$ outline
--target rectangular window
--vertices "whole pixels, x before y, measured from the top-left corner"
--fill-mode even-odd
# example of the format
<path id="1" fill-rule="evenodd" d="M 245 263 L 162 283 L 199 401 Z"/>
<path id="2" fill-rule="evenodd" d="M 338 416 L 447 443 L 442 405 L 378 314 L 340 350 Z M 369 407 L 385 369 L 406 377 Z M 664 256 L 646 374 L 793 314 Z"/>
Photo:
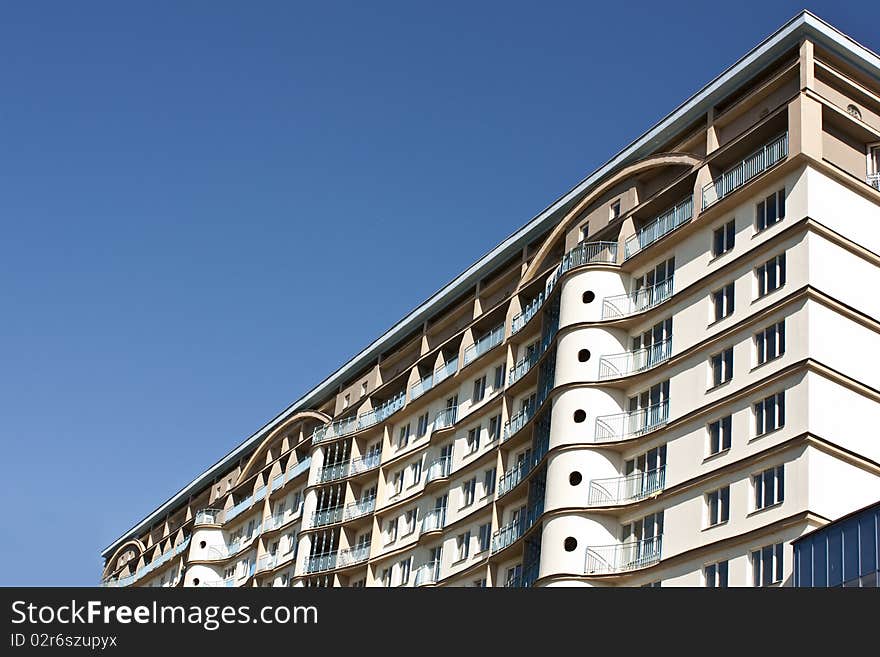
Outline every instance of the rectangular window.
<path id="1" fill-rule="evenodd" d="M 784 465 L 779 465 L 752 476 L 752 482 L 754 494 L 754 506 L 755 510 L 763 509 L 774 505 L 780 503 L 784 500 Z"/>
<path id="2" fill-rule="evenodd" d="M 501 415 L 496 415 L 490 419 L 489 424 L 489 432 L 488 439 L 490 443 L 495 441 L 499 439 L 501 434 L 502 425 L 501 420 Z"/>
<path id="3" fill-rule="evenodd" d="M 612 221 L 620 216 L 621 212 L 621 204 L 619 199 L 611 204 L 610 209 L 610 221 Z"/>
<path id="4" fill-rule="evenodd" d="M 707 526 L 711 527 L 728 521 L 729 517 L 729 486 L 724 487 L 711 492 L 706 495 L 707 519 Z"/>
<path id="5" fill-rule="evenodd" d="M 580 241 L 585 240 L 589 235 L 589 222 L 585 222 L 585 223 L 581 225 L 579 235 L 580 233 Z"/>
<path id="6" fill-rule="evenodd" d="M 410 425 L 409 424 L 400 427 L 399 431 L 397 444 L 397 448 L 400 449 L 404 448 L 408 444 L 410 433 Z"/>
<path id="7" fill-rule="evenodd" d="M 783 543 L 776 543 L 778 544 L 768 546 L 752 551 L 750 556 L 753 578 L 753 586 L 757 587 L 770 585 L 774 583 L 781 582 L 783 577 Z"/>
<path id="8" fill-rule="evenodd" d="M 722 561 L 717 563 L 708 565 L 704 567 L 704 583 L 706 587 L 715 588 L 728 588 L 728 561 Z"/>
<path id="9" fill-rule="evenodd" d="M 397 539 L 398 533 L 398 518 L 396 517 L 392 519 L 389 519 L 386 529 L 387 543 L 392 543 Z"/>
<path id="10" fill-rule="evenodd" d="M 501 365 L 496 367 L 494 372 L 493 391 L 497 391 L 503 388 L 504 382 L 504 367 L 505 366 Z"/>
<path id="11" fill-rule="evenodd" d="M 411 486 L 418 485 L 416 484 L 420 483 L 422 471 L 422 460 L 418 460 L 410 465 L 411 475 Z"/>
<path id="12" fill-rule="evenodd" d="M 400 471 L 393 474 L 392 485 L 393 495 L 396 495 L 402 492 L 403 488 L 404 478 L 403 473 L 404 472 Z"/>
<path id="13" fill-rule="evenodd" d="M 475 499 L 475 494 L 477 479 L 475 477 L 462 484 L 462 507 L 466 507 L 472 505 Z"/>
<path id="14" fill-rule="evenodd" d="M 400 570 L 401 574 L 401 585 L 406 585 L 409 581 L 411 569 L 411 557 L 406 559 L 405 559 L 399 563 Z"/>
<path id="15" fill-rule="evenodd" d="M 473 586 L 475 587 L 482 588 L 486 588 L 487 586 L 487 582 L 486 578 L 480 578 L 482 579 L 474 580 L 473 582 Z"/>
<path id="16" fill-rule="evenodd" d="M 718 386 L 732 379 L 733 373 L 733 347 L 729 348 L 719 353 L 712 356 L 710 360 L 712 377 L 712 387 Z"/>
<path id="17" fill-rule="evenodd" d="M 480 443 L 480 436 L 482 428 L 480 425 L 469 430 L 466 438 L 467 448 L 467 453 L 470 454 L 475 452 L 479 449 Z"/>
<path id="18" fill-rule="evenodd" d="M 483 400 L 485 396 L 486 386 L 486 377 L 484 376 L 474 381 L 473 387 L 472 402 L 475 403 L 479 402 Z"/>
<path id="19" fill-rule="evenodd" d="M 429 419 L 429 411 L 418 417 L 417 424 L 417 437 L 420 438 L 426 435 L 428 427 Z"/>
<path id="20" fill-rule="evenodd" d="M 346 394 L 344 397 L 343 406 L 343 410 L 347 409 L 350 403 L 350 394 Z"/>
<path id="21" fill-rule="evenodd" d="M 755 269 L 757 284 L 758 298 L 762 297 L 771 292 L 783 286 L 786 280 L 786 255 L 783 253 L 772 258 Z"/>
<path id="22" fill-rule="evenodd" d="M 709 454 L 713 455 L 729 449 L 731 445 L 732 419 L 732 415 L 728 415 L 708 424 L 709 444 Z"/>
<path id="23" fill-rule="evenodd" d="M 713 292 L 712 295 L 714 310 L 714 316 L 715 322 L 732 314 L 734 310 L 734 283 L 732 282 Z"/>
<path id="24" fill-rule="evenodd" d="M 767 197 L 756 205 L 756 220 L 755 218 L 756 231 L 760 232 L 785 218 L 785 190 L 781 189 Z"/>
<path id="25" fill-rule="evenodd" d="M 404 535 L 408 535 L 414 532 L 416 528 L 417 514 L 417 509 L 414 508 L 408 511 L 404 514 Z"/>
<path id="26" fill-rule="evenodd" d="M 785 322 L 781 321 L 766 328 L 754 335 L 754 340 L 756 352 L 756 364 L 760 365 L 784 354 L 785 350 Z"/>
<path id="27" fill-rule="evenodd" d="M 489 550 L 491 541 L 492 527 L 491 523 L 485 523 L 479 527 L 479 551 L 482 552 Z"/>
<path id="28" fill-rule="evenodd" d="M 717 257 L 729 251 L 734 247 L 735 237 L 735 225 L 733 219 L 713 232 L 713 240 L 712 253 L 713 257 Z"/>
<path id="29" fill-rule="evenodd" d="M 756 426 L 756 437 L 783 427 L 785 423 L 785 394 L 783 390 L 760 401 L 754 405 L 754 409 Z"/>
<path id="30" fill-rule="evenodd" d="M 469 552 L 471 539 L 471 532 L 469 531 L 459 535 L 456 540 L 457 554 L 458 560 L 464 560 L 469 556 Z"/>
<path id="31" fill-rule="evenodd" d="M 484 472 L 484 496 L 488 497 L 489 496 L 495 494 L 496 468 L 492 467 L 494 468 L 489 469 Z"/>

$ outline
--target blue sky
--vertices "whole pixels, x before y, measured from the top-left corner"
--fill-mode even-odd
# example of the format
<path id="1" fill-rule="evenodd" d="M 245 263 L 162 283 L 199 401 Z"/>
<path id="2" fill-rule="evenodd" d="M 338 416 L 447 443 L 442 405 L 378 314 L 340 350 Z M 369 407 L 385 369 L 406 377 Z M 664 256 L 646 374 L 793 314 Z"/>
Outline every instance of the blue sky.
<path id="1" fill-rule="evenodd" d="M 92 585 L 99 579 L 101 549 L 432 293 L 645 130 L 801 9 L 799 2 L 764 2 L 758 11 L 700 3 L 436 3 L 30 2 L 5 5 L 0 16 L 0 145 L 0 318 L 0 438 L 3 456 L 0 585 Z M 812 11 L 877 51 L 878 4 L 853 2 L 811 6 Z"/>

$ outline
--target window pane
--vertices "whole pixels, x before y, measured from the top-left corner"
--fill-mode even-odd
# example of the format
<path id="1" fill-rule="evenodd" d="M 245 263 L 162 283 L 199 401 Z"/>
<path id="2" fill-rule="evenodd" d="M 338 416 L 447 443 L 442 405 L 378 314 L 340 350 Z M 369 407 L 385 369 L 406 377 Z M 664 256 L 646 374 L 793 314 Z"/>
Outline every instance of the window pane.
<path id="1" fill-rule="evenodd" d="M 723 561 L 718 564 L 718 586 L 727 588 L 728 584 L 728 561 Z"/>
<path id="2" fill-rule="evenodd" d="M 843 580 L 847 581 L 855 579 L 859 576 L 859 564 L 858 525 L 854 518 L 849 521 L 843 526 L 843 559 L 844 571 Z"/>
<path id="3" fill-rule="evenodd" d="M 859 520 L 860 554 L 860 575 L 864 575 L 877 569 L 877 560 L 874 525 L 875 523 L 875 514 Z"/>
<path id="4" fill-rule="evenodd" d="M 838 530 L 831 532 L 828 538 L 828 585 L 833 587 L 841 585 L 843 576 L 842 567 L 842 533 Z"/>

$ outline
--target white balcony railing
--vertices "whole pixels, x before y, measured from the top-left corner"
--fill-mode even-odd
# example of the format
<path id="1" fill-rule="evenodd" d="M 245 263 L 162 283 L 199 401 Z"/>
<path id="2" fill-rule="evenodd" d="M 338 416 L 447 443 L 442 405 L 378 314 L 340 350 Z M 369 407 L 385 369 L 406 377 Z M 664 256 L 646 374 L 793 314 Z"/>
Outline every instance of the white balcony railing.
<path id="1" fill-rule="evenodd" d="M 450 427 L 457 421 L 458 407 L 454 405 L 454 407 L 445 408 L 437 413 L 434 420 L 433 427 L 434 430 L 438 430 Z"/>
<path id="2" fill-rule="evenodd" d="M 671 337 L 645 348 L 601 357 L 599 364 L 599 379 L 602 380 L 626 376 L 638 373 L 651 368 L 664 362 L 671 357 L 672 349 L 672 338 Z"/>
<path id="3" fill-rule="evenodd" d="M 257 573 L 266 571 L 270 570 L 276 566 L 277 560 L 277 554 L 267 554 L 260 557 L 257 562 L 256 571 Z"/>
<path id="4" fill-rule="evenodd" d="M 377 425 L 382 422 L 405 405 L 406 397 L 404 390 L 386 401 L 375 409 L 353 416 L 332 422 L 315 428 L 312 434 L 312 443 L 317 444 Z"/>
<path id="5" fill-rule="evenodd" d="M 451 470 L 452 460 L 452 456 L 444 456 L 433 461 L 426 469 L 425 483 L 428 483 L 434 480 L 448 476 Z"/>
<path id="6" fill-rule="evenodd" d="M 560 267 L 560 272 L 563 273 L 568 271 L 573 268 L 587 264 L 616 264 L 618 256 L 618 246 L 617 242 L 600 241 L 598 242 L 583 242 L 579 244 L 563 256 Z"/>
<path id="7" fill-rule="evenodd" d="M 336 562 L 336 567 L 341 568 L 350 566 L 365 562 L 369 559 L 371 543 L 367 543 L 341 550 L 338 554 Z"/>
<path id="8" fill-rule="evenodd" d="M 195 520 L 195 525 L 212 524 L 221 524 L 223 521 L 223 511 L 220 509 L 202 509 L 197 512 Z"/>
<path id="9" fill-rule="evenodd" d="M 435 508 L 427 513 L 422 519 L 421 526 L 421 533 L 435 531 L 441 529 L 445 526 L 446 518 L 446 508 Z"/>
<path id="10" fill-rule="evenodd" d="M 650 538 L 610 545 L 588 547 L 586 551 L 585 568 L 585 574 L 590 575 L 622 573 L 651 566 L 661 561 L 662 535 Z"/>
<path id="11" fill-rule="evenodd" d="M 422 379 L 411 387 L 410 397 L 414 400 L 421 396 L 426 392 L 444 380 L 455 374 L 458 368 L 458 357 L 455 356 Z"/>
<path id="12" fill-rule="evenodd" d="M 525 376 L 538 361 L 542 353 L 540 349 L 535 349 L 518 361 L 513 368 L 509 370 L 508 385 L 512 385 Z"/>
<path id="13" fill-rule="evenodd" d="M 336 552 L 326 552 L 309 556 L 306 561 L 306 573 L 312 573 L 335 569 L 337 566 L 337 558 L 338 556 Z"/>
<path id="14" fill-rule="evenodd" d="M 665 485 L 665 466 L 656 469 L 613 478 L 595 479 L 590 482 L 587 505 L 592 507 L 597 506 L 609 506 L 626 504 L 639 501 L 662 491 Z"/>
<path id="15" fill-rule="evenodd" d="M 468 364 L 501 343 L 504 337 L 504 323 L 493 329 L 483 336 L 472 345 L 466 348 L 464 354 L 464 365 Z"/>
<path id="16" fill-rule="evenodd" d="M 538 404 L 538 402 L 527 405 L 520 411 L 511 417 L 504 426 L 502 437 L 502 443 L 508 440 L 514 435 L 521 430 L 532 417 Z"/>
<path id="17" fill-rule="evenodd" d="M 415 586 L 419 586 L 436 583 L 439 579 L 440 565 L 440 561 L 434 561 L 423 565 L 417 569 L 415 577 Z"/>
<path id="18" fill-rule="evenodd" d="M 309 456 L 302 461 L 296 464 L 285 476 L 285 485 L 298 476 L 308 471 L 311 464 L 311 457 Z"/>
<path id="19" fill-rule="evenodd" d="M 787 132 L 775 138 L 703 187 L 702 192 L 702 208 L 705 209 L 720 200 L 787 157 L 788 153 L 788 134 Z"/>
<path id="20" fill-rule="evenodd" d="M 633 411 L 610 415 L 601 416 L 596 418 L 595 436 L 595 442 L 605 442 L 623 440 L 639 436 L 663 425 L 668 421 L 669 409 L 669 403 L 667 399 L 666 401 Z"/>
<path id="21" fill-rule="evenodd" d="M 502 550 L 510 545 L 525 533 L 528 526 L 525 515 L 521 515 L 518 519 L 513 521 L 502 527 L 493 534 L 492 540 L 491 551 L 493 554 Z"/>
<path id="22" fill-rule="evenodd" d="M 351 503 L 346 506 L 343 518 L 345 520 L 349 520 L 359 518 L 369 514 L 375 509 L 376 497 L 374 496 Z"/>
<path id="23" fill-rule="evenodd" d="M 342 519 L 344 508 L 342 505 L 325 509 L 315 512 L 312 517 L 311 527 L 318 527 L 340 522 Z"/>
<path id="24" fill-rule="evenodd" d="M 632 293 L 608 297 L 603 300 L 602 319 L 617 319 L 643 312 L 665 301 L 673 295 L 673 276 L 650 287 L 644 287 Z"/>
<path id="25" fill-rule="evenodd" d="M 628 238 L 625 243 L 625 258 L 629 258 L 692 219 L 693 215 L 693 195 L 677 205 L 663 213 L 642 228 L 634 235 Z"/>
<path id="26" fill-rule="evenodd" d="M 874 188 L 880 191 L 880 173 L 875 173 L 873 174 L 869 174 L 866 178 L 866 182 Z"/>

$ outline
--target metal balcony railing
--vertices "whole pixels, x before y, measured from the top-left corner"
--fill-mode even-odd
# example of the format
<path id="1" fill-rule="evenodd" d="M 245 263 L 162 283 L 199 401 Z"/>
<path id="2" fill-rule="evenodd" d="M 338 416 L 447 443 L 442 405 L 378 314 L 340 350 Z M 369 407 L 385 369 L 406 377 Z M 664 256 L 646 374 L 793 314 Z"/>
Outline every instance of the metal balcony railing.
<path id="1" fill-rule="evenodd" d="M 442 529 L 445 525 L 446 519 L 446 508 L 432 509 L 422 518 L 421 527 L 421 533 Z"/>
<path id="2" fill-rule="evenodd" d="M 271 481 L 270 489 L 270 493 L 274 493 L 277 490 L 283 487 L 284 481 L 284 474 L 280 473 L 274 477 Z"/>
<path id="3" fill-rule="evenodd" d="M 611 264 L 616 264 L 618 256 L 618 242 L 600 241 L 598 242 L 588 242 L 579 244 L 565 255 L 561 260 L 560 273 L 564 273 L 575 267 L 587 264 L 594 264 L 598 263 Z"/>
<path id="4" fill-rule="evenodd" d="M 302 461 L 296 464 L 285 476 L 285 485 L 301 474 L 308 471 L 311 464 L 311 457 L 309 456 Z"/>
<path id="5" fill-rule="evenodd" d="M 540 357 L 542 352 L 541 350 L 535 349 L 526 356 L 519 360 L 509 372 L 508 385 L 512 385 L 522 378 L 536 364 Z"/>
<path id="6" fill-rule="evenodd" d="M 375 451 L 351 460 L 348 473 L 349 476 L 361 473 L 372 469 L 378 467 L 380 460 L 380 451 Z"/>
<path id="7" fill-rule="evenodd" d="M 866 177 L 866 182 L 873 187 L 878 190 L 880 190 L 880 173 L 876 173 L 870 174 Z"/>
<path id="8" fill-rule="evenodd" d="M 382 422 L 405 405 L 405 392 L 401 392 L 396 395 L 382 404 L 377 408 L 359 415 L 357 429 L 360 430 L 374 426 Z"/>
<path id="9" fill-rule="evenodd" d="M 642 500 L 663 490 L 665 485 L 665 466 L 644 472 L 639 472 L 620 477 L 601 479 L 595 479 L 590 482 L 587 506 L 609 506 L 625 504 Z"/>
<path id="10" fill-rule="evenodd" d="M 483 336 L 472 345 L 466 348 L 464 354 L 464 364 L 466 365 L 501 343 L 504 337 L 504 323 L 496 327 Z"/>
<path id="11" fill-rule="evenodd" d="M 440 567 L 440 561 L 434 561 L 423 565 L 417 569 L 415 577 L 415 586 L 419 586 L 436 583 L 439 579 Z"/>
<path id="12" fill-rule="evenodd" d="M 258 559 L 256 568 L 256 572 L 261 572 L 270 570 L 275 567 L 277 560 L 277 555 L 273 554 L 267 554 L 262 556 Z"/>
<path id="13" fill-rule="evenodd" d="M 441 410 L 436 414 L 433 425 L 433 429 L 436 430 L 447 428 L 453 426 L 457 420 L 458 408 L 459 407 L 455 406 Z"/>
<path id="14" fill-rule="evenodd" d="M 702 208 L 705 209 L 720 200 L 787 157 L 788 153 L 788 132 L 778 136 L 703 187 L 702 192 Z"/>
<path id="15" fill-rule="evenodd" d="M 220 509 L 202 509 L 197 512 L 195 520 L 195 525 L 210 524 L 221 524 L 223 521 L 223 511 Z"/>
<path id="16" fill-rule="evenodd" d="M 344 508 L 342 505 L 325 509 L 315 512 L 312 517 L 311 527 L 318 527 L 335 523 L 341 521 L 343 516 Z"/>
<path id="17" fill-rule="evenodd" d="M 539 443 L 531 454 L 529 458 L 523 461 L 509 469 L 499 478 L 498 485 L 496 489 L 496 497 L 502 496 L 517 486 L 537 465 L 548 451 L 549 443 L 549 436 Z"/>
<path id="18" fill-rule="evenodd" d="M 362 517 L 370 513 L 375 509 L 376 497 L 374 496 L 351 503 L 346 506 L 343 518 L 345 521 Z"/>
<path id="19" fill-rule="evenodd" d="M 655 343 L 648 347 L 640 349 L 601 357 L 599 364 L 599 379 L 602 380 L 632 375 L 651 368 L 664 362 L 671 357 L 672 349 L 672 338 L 670 337 L 663 341 Z"/>
<path id="20" fill-rule="evenodd" d="M 521 515 L 519 518 L 502 527 L 493 534 L 491 550 L 493 554 L 502 550 L 510 545 L 524 534 L 529 525 L 525 515 Z"/>
<path id="21" fill-rule="evenodd" d="M 616 319 L 625 317 L 645 311 L 663 302 L 673 295 L 673 276 L 661 282 L 649 287 L 644 287 L 632 293 L 608 297 L 603 300 L 602 319 Z"/>
<path id="22" fill-rule="evenodd" d="M 102 581 L 101 587 L 125 587 L 141 579 L 179 555 L 187 549 L 191 539 L 188 537 L 177 546 L 152 560 L 150 563 L 144 565 L 132 574 L 125 577 L 111 580 Z"/>
<path id="23" fill-rule="evenodd" d="M 625 258 L 628 259 L 648 246 L 692 219 L 693 215 L 693 195 L 689 198 L 663 213 L 642 228 L 634 235 L 628 238 L 625 243 Z"/>
<path id="24" fill-rule="evenodd" d="M 371 544 L 367 543 L 342 550 L 337 554 L 336 567 L 341 568 L 346 567 L 367 561 L 369 557 Z"/>
<path id="25" fill-rule="evenodd" d="M 448 476 L 451 470 L 452 460 L 452 456 L 444 456 L 433 461 L 426 470 L 425 481 L 426 484 L 434 480 Z"/>
<path id="26" fill-rule="evenodd" d="M 337 558 L 338 556 L 336 552 L 326 552 L 309 556 L 306 561 L 306 573 L 312 573 L 319 572 L 333 569 L 337 567 Z"/>
<path id="27" fill-rule="evenodd" d="M 505 423 L 502 438 L 502 443 L 508 440 L 514 435 L 521 430 L 532 417 L 538 404 L 537 402 L 529 404 L 524 408 L 513 416 Z"/>
<path id="28" fill-rule="evenodd" d="M 335 421 L 315 428 L 312 435 L 312 443 L 316 444 L 355 432 L 357 430 L 358 420 L 357 416 L 350 416 L 350 417 Z"/>
<path id="29" fill-rule="evenodd" d="M 641 435 L 663 425 L 668 421 L 669 403 L 667 399 L 663 402 L 633 411 L 610 415 L 596 417 L 595 442 L 617 441 Z"/>
<path id="30" fill-rule="evenodd" d="M 528 323 L 531 318 L 535 316 L 550 293 L 546 290 L 541 292 L 519 313 L 512 318 L 511 330 L 511 334 L 515 334 L 519 331 Z"/>
<path id="31" fill-rule="evenodd" d="M 585 568 L 585 574 L 590 575 L 622 573 L 647 567 L 658 563 L 661 559 L 662 536 L 658 536 L 640 540 L 610 545 L 588 547 L 586 551 Z"/>

